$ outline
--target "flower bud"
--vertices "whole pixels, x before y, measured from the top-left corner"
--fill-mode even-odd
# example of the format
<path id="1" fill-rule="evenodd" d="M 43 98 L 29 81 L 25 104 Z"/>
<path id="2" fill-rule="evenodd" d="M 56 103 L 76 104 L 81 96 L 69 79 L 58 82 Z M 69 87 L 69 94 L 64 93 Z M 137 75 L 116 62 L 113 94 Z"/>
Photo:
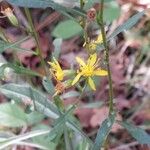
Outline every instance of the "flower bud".
<path id="1" fill-rule="evenodd" d="M 14 15 L 12 10 L 10 9 L 12 8 L 7 7 L 9 8 L 7 8 L 0 12 L 2 13 L 7 17 L 12 24 L 12 25 L 17 26 L 19 25 L 17 24 L 19 24 L 17 19 L 15 15 Z"/>

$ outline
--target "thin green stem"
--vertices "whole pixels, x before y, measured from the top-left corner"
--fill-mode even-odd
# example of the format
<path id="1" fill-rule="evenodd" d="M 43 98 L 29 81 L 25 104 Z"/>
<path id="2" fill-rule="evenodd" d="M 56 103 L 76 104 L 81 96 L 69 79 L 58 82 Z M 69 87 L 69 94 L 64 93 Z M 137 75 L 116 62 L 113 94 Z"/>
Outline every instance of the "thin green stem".
<path id="1" fill-rule="evenodd" d="M 33 23 L 32 18 L 30 12 L 28 8 L 25 8 L 25 13 L 29 22 L 31 30 L 33 30 L 30 32 L 33 32 L 33 35 L 35 39 L 37 46 L 37 51 L 36 49 L 37 55 L 38 56 L 39 56 L 42 66 L 43 66 L 45 75 L 47 75 L 47 71 L 45 62 L 42 55 L 42 51 L 39 40 L 39 36 L 38 33 L 37 33 Z"/>
<path id="2" fill-rule="evenodd" d="M 86 21 L 84 17 L 81 17 L 81 19 L 80 24 L 83 29 L 85 29 L 86 23 Z M 85 3 L 84 0 L 80 0 L 80 9 L 83 10 L 84 8 Z"/>
<path id="3" fill-rule="evenodd" d="M 84 5 L 84 0 L 80 0 L 80 8 L 83 9 Z"/>
<path id="4" fill-rule="evenodd" d="M 100 27 L 102 35 L 104 48 L 105 48 L 106 62 L 108 73 L 109 90 L 109 113 L 112 113 L 114 110 L 113 97 L 113 93 L 112 80 L 110 67 L 109 58 L 109 49 L 106 37 L 106 34 L 104 26 L 103 13 L 104 4 L 104 0 L 101 0 L 101 7 L 100 11 L 98 15 L 97 21 Z"/>

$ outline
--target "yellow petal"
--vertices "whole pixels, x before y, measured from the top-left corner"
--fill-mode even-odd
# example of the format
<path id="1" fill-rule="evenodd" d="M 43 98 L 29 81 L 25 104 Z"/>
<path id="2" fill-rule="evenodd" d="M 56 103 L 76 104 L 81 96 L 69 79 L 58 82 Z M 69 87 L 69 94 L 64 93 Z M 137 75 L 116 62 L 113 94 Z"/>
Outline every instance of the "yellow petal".
<path id="1" fill-rule="evenodd" d="M 57 67 L 57 68 L 61 69 L 60 65 L 56 59 L 55 58 L 54 56 L 53 59 Z"/>
<path id="2" fill-rule="evenodd" d="M 91 77 L 88 78 L 88 83 L 93 90 L 96 90 L 95 85 Z"/>
<path id="3" fill-rule="evenodd" d="M 53 65 L 55 64 L 51 62 L 48 62 L 48 64 L 52 66 Z"/>
<path id="4" fill-rule="evenodd" d="M 57 79 L 57 80 L 62 81 L 64 77 L 64 72 L 62 70 L 58 70 L 55 74 L 55 75 Z"/>
<path id="5" fill-rule="evenodd" d="M 87 62 L 88 65 L 93 66 L 94 66 L 94 65 L 96 62 L 97 58 L 97 54 L 95 53 L 91 55 L 90 56 L 90 57 Z"/>
<path id="6" fill-rule="evenodd" d="M 55 63 L 49 62 L 47 63 L 52 67 L 50 68 L 57 69 L 57 67 Z"/>
<path id="7" fill-rule="evenodd" d="M 76 57 L 76 61 L 82 66 L 85 66 L 85 64 L 83 60 L 79 57 Z"/>
<path id="8" fill-rule="evenodd" d="M 81 77 L 81 73 L 79 73 L 74 79 L 72 83 L 72 85 L 76 84 L 80 78 Z"/>
<path id="9" fill-rule="evenodd" d="M 102 34 L 100 33 L 95 41 L 96 44 L 99 44 L 103 42 Z"/>
<path id="10" fill-rule="evenodd" d="M 94 71 L 94 75 L 99 76 L 107 76 L 108 75 L 108 71 L 100 69 L 98 69 Z"/>

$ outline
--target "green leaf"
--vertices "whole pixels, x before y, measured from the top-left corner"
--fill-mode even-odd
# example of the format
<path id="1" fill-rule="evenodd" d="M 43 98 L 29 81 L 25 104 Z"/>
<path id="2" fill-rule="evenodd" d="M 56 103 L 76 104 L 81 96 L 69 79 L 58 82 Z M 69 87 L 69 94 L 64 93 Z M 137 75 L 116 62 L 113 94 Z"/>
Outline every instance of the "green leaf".
<path id="1" fill-rule="evenodd" d="M 53 83 L 52 82 L 52 78 L 51 80 L 45 77 L 44 77 L 42 81 L 42 83 L 46 91 L 52 95 L 56 92 L 55 91 L 54 88 L 55 90 Z"/>
<path id="2" fill-rule="evenodd" d="M 62 39 L 60 38 L 56 39 L 53 41 L 54 49 L 54 53 L 53 51 L 52 56 L 56 58 L 57 59 L 58 59 L 61 51 Z"/>
<path id="3" fill-rule="evenodd" d="M 57 127 L 55 126 L 59 124 L 57 123 L 60 123 L 60 125 L 66 122 L 68 117 L 73 111 L 73 109 L 74 111 L 76 107 L 74 106 L 73 105 L 70 109 L 63 114 L 61 114 L 59 118 L 55 121 L 54 127 Z"/>
<path id="4" fill-rule="evenodd" d="M 51 145 L 47 144 L 50 142 L 51 144 L 52 139 L 54 142 L 54 138 L 58 137 L 57 136 L 61 137 L 63 132 L 63 128 L 65 124 L 68 117 L 69 114 L 70 116 L 70 113 L 76 108 L 74 107 L 71 108 L 65 113 L 60 116 L 55 122 L 53 126 L 54 126 L 51 130 L 49 134 L 49 136 L 43 136 L 37 137 L 33 139 L 34 142 L 38 142 L 42 145 L 48 147 Z M 52 144 L 53 149 L 52 147 L 53 150 L 54 148 L 54 146 L 55 146 L 53 142 Z M 42 128 L 43 130 L 43 127 Z M 47 130 L 47 127 L 46 128 Z"/>
<path id="5" fill-rule="evenodd" d="M 49 133 L 50 131 L 48 128 L 47 130 L 41 129 L 43 130 L 39 130 L 33 131 L 23 134 L 17 136 L 17 135 L 14 136 L 0 142 L 0 149 L 4 149 L 9 146 L 12 145 L 19 143 L 24 140 L 26 140 L 30 138 L 32 138 L 38 136 L 44 135 Z M 28 144 L 30 145 L 29 142 Z M 43 150 L 43 147 L 42 148 Z"/>
<path id="6" fill-rule="evenodd" d="M 101 101 L 97 102 L 88 103 L 82 106 L 82 105 L 79 107 L 84 108 L 99 108 L 103 106 L 105 104 Z"/>
<path id="7" fill-rule="evenodd" d="M 0 78 L 3 78 L 5 75 L 5 70 L 6 68 L 10 68 L 14 70 L 15 73 L 19 74 L 28 75 L 42 77 L 42 75 L 38 74 L 38 73 L 26 68 L 25 67 L 16 65 L 16 64 L 7 63 L 0 66 Z"/>
<path id="8" fill-rule="evenodd" d="M 5 104 L 1 104 L 0 107 L 0 124 L 1 126 L 14 127 L 21 127 L 25 125 L 27 125 L 27 120 L 25 119 L 27 119 L 25 114 L 24 112 L 18 105 L 9 103 L 3 103 Z"/>
<path id="9" fill-rule="evenodd" d="M 43 135 L 35 137 L 32 138 L 32 140 L 33 142 L 45 147 L 47 150 L 55 150 L 55 149 L 57 145 L 57 143 L 53 142 L 52 141 L 50 136 L 49 135 L 48 133 L 47 135 Z M 45 129 L 43 130 L 48 130 L 49 129 L 50 131 L 50 127 L 43 124 L 39 124 L 33 128 L 32 129 L 33 131 L 40 130 Z"/>
<path id="10" fill-rule="evenodd" d="M 84 140 L 80 140 L 78 144 L 78 146 L 76 143 L 72 143 L 75 145 L 76 150 L 89 150 L 89 148 L 90 150 L 89 145 L 86 140 L 82 139 Z"/>
<path id="11" fill-rule="evenodd" d="M 5 132 L 7 131 L 0 131 L 0 149 L 6 149 L 4 148 L 9 149 L 5 147 L 9 146 L 14 144 L 13 143 L 21 146 L 25 146 L 37 148 L 44 150 L 46 150 L 45 146 L 41 146 L 40 143 L 35 143 L 31 142 L 31 139 L 29 143 L 29 141 L 16 141 L 12 142 L 10 141 L 14 139 L 11 138 L 18 136 L 13 133 L 9 131 Z M 9 148 L 10 150 L 10 147 Z"/>
<path id="12" fill-rule="evenodd" d="M 34 54 L 36 53 L 30 50 L 23 49 L 19 47 L 18 46 L 29 38 L 29 36 L 28 36 L 24 38 L 15 42 L 11 43 L 9 43 L 5 41 L 0 40 L 0 53 L 1 53 L 8 49 L 13 49 L 18 51 L 22 51 L 29 52 Z"/>
<path id="13" fill-rule="evenodd" d="M 76 22 L 72 20 L 67 20 L 65 21 L 64 21 L 58 24 L 55 28 L 52 33 L 54 37 L 65 39 L 67 39 L 79 34 L 83 31 L 81 26 Z"/>
<path id="14" fill-rule="evenodd" d="M 93 143 L 91 139 L 78 127 L 77 124 L 72 121 L 68 119 L 68 122 L 67 120 L 66 125 L 74 131 L 79 134 L 85 139 L 86 139 L 90 146 L 93 147 L 94 144 Z"/>
<path id="15" fill-rule="evenodd" d="M 67 92 L 62 95 L 61 96 L 62 99 L 73 98 L 71 97 L 76 97 L 80 96 L 80 93 L 75 91 L 70 91 L 68 92 Z"/>
<path id="16" fill-rule="evenodd" d="M 48 7 L 52 4 L 54 3 L 52 1 L 44 0 L 33 0 L 35 1 L 27 0 L 7 0 L 8 2 L 14 5 L 20 6 L 23 7 L 38 8 L 44 8 Z"/>
<path id="17" fill-rule="evenodd" d="M 93 7 L 94 3 L 99 3 L 101 1 L 99 0 L 88 0 L 85 4 L 84 9 L 87 10 Z M 104 2 L 110 2 L 114 0 L 112 0 L 104 0 Z"/>
<path id="18" fill-rule="evenodd" d="M 43 113 L 43 112 L 47 114 L 47 115 L 52 117 L 53 118 L 58 118 L 59 114 L 58 116 L 59 113 L 56 106 L 48 99 L 47 98 L 43 93 L 38 91 L 35 89 L 34 89 L 28 85 L 23 85 L 13 84 L 9 83 L 11 84 L 7 84 L 0 86 L 0 92 L 4 94 L 6 96 L 10 98 L 17 99 L 15 98 L 19 99 L 18 98 L 25 103 L 27 103 L 27 101 L 29 101 L 28 104 L 32 99 L 34 104 L 35 103 L 37 110 L 38 108 L 41 113 Z"/>
<path id="19" fill-rule="evenodd" d="M 150 145 L 150 135 L 148 134 L 142 129 L 131 124 L 127 122 L 119 122 L 119 124 L 123 126 L 125 129 L 126 127 L 126 131 L 127 129 L 129 133 L 141 144 L 146 144 Z"/>
<path id="20" fill-rule="evenodd" d="M 83 12 L 79 9 L 73 8 L 75 9 L 71 8 L 67 7 L 69 8 L 67 8 L 63 6 L 58 4 L 51 0 L 32 0 L 34 1 L 28 0 L 6 0 L 10 3 L 14 5 L 21 6 L 21 7 L 36 8 L 45 8 L 50 7 L 60 12 L 64 15 L 68 17 L 72 17 L 72 16 L 68 14 L 71 13 L 73 15 L 78 15 L 84 17 L 86 17 L 85 13 Z"/>
<path id="21" fill-rule="evenodd" d="M 118 18 L 120 15 L 120 8 L 117 3 L 118 2 L 113 1 L 111 2 L 106 4 L 105 8 L 104 9 L 104 21 L 109 22 L 111 22 Z"/>
<path id="22" fill-rule="evenodd" d="M 111 129 L 113 124 L 114 124 L 115 120 L 115 113 L 111 114 L 110 114 L 109 118 L 108 118 L 105 120 L 104 120 L 99 129 L 95 140 L 94 145 L 92 149 L 93 150 L 100 150 L 102 147 Z"/>
<path id="23" fill-rule="evenodd" d="M 36 111 L 31 112 L 30 114 L 26 114 L 27 120 L 28 125 L 31 125 L 36 124 L 40 122 L 44 119 L 45 116 L 42 114 Z"/>
<path id="24" fill-rule="evenodd" d="M 129 29 L 134 26 L 143 15 L 144 15 L 145 11 L 142 11 L 136 14 L 130 18 L 124 23 L 117 28 L 115 30 L 108 38 L 107 40 L 109 41 L 110 40 L 120 33 L 124 31 Z"/>

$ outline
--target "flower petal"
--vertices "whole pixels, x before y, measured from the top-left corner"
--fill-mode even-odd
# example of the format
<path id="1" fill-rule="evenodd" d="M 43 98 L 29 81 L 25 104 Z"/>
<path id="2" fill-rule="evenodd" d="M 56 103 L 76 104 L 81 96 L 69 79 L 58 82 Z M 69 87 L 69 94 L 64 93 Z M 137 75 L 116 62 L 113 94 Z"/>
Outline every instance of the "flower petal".
<path id="1" fill-rule="evenodd" d="M 53 57 L 54 62 L 59 70 L 60 68 L 61 70 L 61 67 L 59 63 L 56 59 L 57 58 Z"/>
<path id="2" fill-rule="evenodd" d="M 56 65 L 52 62 L 48 62 L 49 65 L 53 67 Z"/>
<path id="3" fill-rule="evenodd" d="M 91 77 L 88 78 L 88 83 L 90 87 L 94 90 L 96 90 L 95 84 L 94 83 Z"/>
<path id="4" fill-rule="evenodd" d="M 47 63 L 51 66 L 50 71 L 53 76 L 53 78 L 54 76 L 56 80 L 62 81 L 64 77 L 64 73 L 60 65 L 57 60 L 53 57 L 53 62 L 49 62 Z"/>
<path id="5" fill-rule="evenodd" d="M 96 44 L 104 43 L 103 42 L 102 34 L 100 33 L 95 41 Z"/>
<path id="6" fill-rule="evenodd" d="M 76 61 L 82 66 L 85 66 L 85 62 L 79 57 L 76 57 Z"/>
<path id="7" fill-rule="evenodd" d="M 94 75 L 99 76 L 107 76 L 108 75 L 108 71 L 100 69 L 98 69 L 94 71 Z"/>
<path id="8" fill-rule="evenodd" d="M 94 65 L 96 62 L 97 58 L 97 54 L 95 53 L 91 55 L 90 54 L 89 60 L 88 58 L 87 64 L 91 66 L 95 66 Z"/>
<path id="9" fill-rule="evenodd" d="M 78 74 L 77 75 L 74 79 L 72 83 L 72 85 L 76 84 L 76 81 L 77 83 L 81 76 L 81 73 L 80 73 Z"/>
<path id="10" fill-rule="evenodd" d="M 56 71 L 55 75 L 57 79 L 57 80 L 62 81 L 64 77 L 64 72 L 61 70 L 57 70 L 57 73 Z"/>

